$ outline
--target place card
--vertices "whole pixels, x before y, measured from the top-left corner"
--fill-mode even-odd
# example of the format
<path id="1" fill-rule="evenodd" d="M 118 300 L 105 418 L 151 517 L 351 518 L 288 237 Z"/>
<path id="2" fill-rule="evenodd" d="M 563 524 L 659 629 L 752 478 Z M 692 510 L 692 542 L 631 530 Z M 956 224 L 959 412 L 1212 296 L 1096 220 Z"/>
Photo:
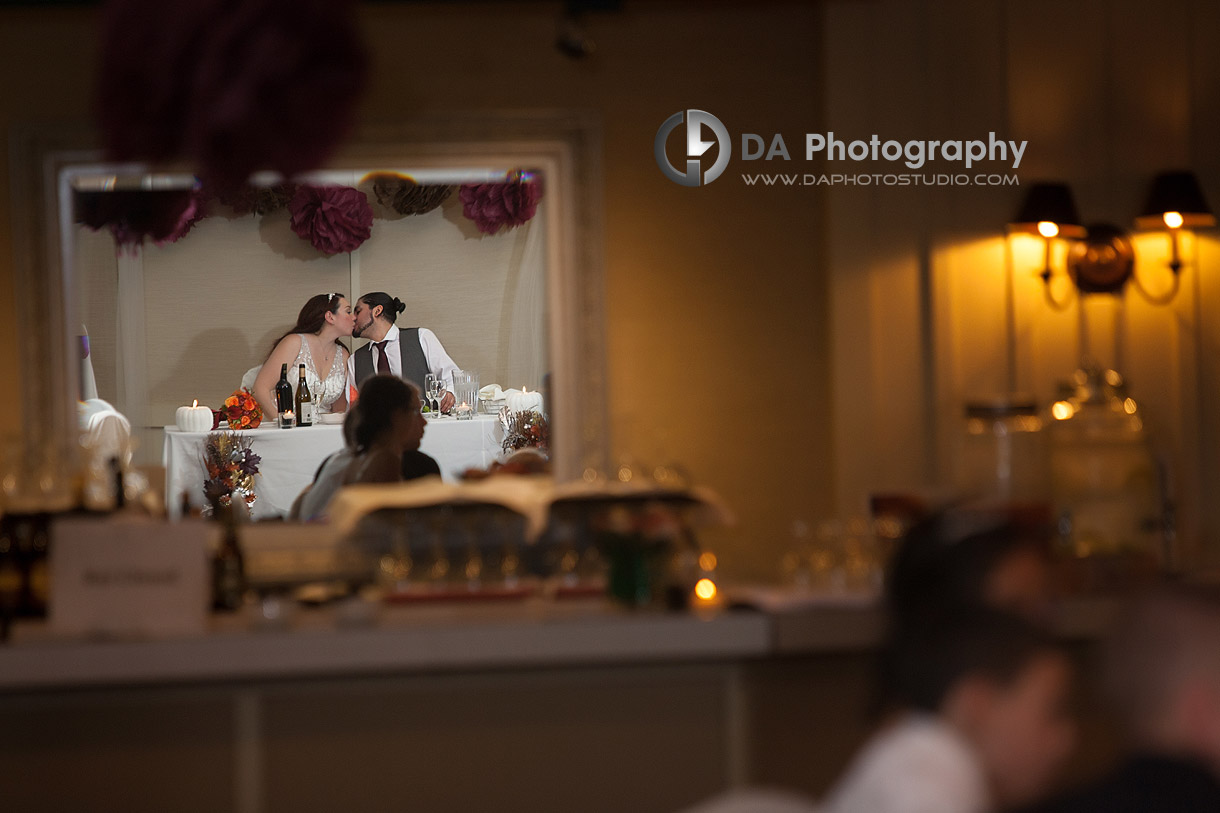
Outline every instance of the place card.
<path id="1" fill-rule="evenodd" d="M 170 523 L 140 517 L 124 518 L 65 518 L 51 525 L 49 617 L 50 630 L 55 634 L 165 637 L 200 634 L 205 631 L 210 597 L 209 552 L 219 531 L 213 525 L 199 521 Z"/>

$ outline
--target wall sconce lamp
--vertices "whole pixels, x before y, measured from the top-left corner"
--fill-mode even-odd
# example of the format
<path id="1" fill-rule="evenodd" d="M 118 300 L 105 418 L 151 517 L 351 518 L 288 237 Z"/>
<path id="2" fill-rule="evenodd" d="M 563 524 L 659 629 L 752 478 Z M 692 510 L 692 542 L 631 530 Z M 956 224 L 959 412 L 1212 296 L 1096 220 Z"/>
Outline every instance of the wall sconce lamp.
<path id="1" fill-rule="evenodd" d="M 1159 174 L 1154 178 L 1142 212 L 1136 219 L 1136 226 L 1142 229 L 1152 229 L 1167 228 L 1171 243 L 1171 259 L 1168 265 L 1176 278 L 1182 266 L 1179 253 L 1178 232 L 1181 228 L 1201 228 L 1215 225 L 1216 220 L 1205 199 L 1196 177 L 1190 171 L 1173 171 Z"/>
<path id="2" fill-rule="evenodd" d="M 1048 303 L 1056 310 L 1063 310 L 1070 304 L 1071 296 L 1062 302 L 1057 301 L 1052 294 L 1050 282 L 1053 275 L 1051 264 L 1052 239 L 1078 239 L 1086 237 L 1086 231 L 1081 223 L 1070 188 L 1064 183 L 1041 182 L 1031 186 L 1021 206 L 1009 227 L 1010 232 L 1035 234 L 1041 236 L 1045 243 L 1044 267 L 1040 274 L 1043 281 Z"/>
<path id="3" fill-rule="evenodd" d="M 1124 230 L 1111 224 L 1091 224 L 1085 229 L 1079 227 L 1070 191 L 1064 183 L 1034 184 L 1009 230 L 1040 234 L 1046 241 L 1046 259 L 1041 274 L 1048 303 L 1061 312 L 1071 303 L 1071 294 L 1062 301 L 1056 300 L 1051 289 L 1051 238 L 1058 237 L 1073 240 L 1067 256 L 1067 272 L 1075 287 L 1082 294 L 1108 293 L 1119 294 L 1129 279 L 1144 299 L 1157 306 L 1173 301 L 1179 289 L 1181 264 L 1177 231 L 1183 228 L 1213 227 L 1216 220 L 1193 173 L 1184 170 L 1158 174 L 1152 184 L 1142 213 L 1135 219 L 1137 227 L 1143 229 L 1167 229 L 1171 240 L 1171 258 L 1168 264 L 1173 276 L 1172 286 L 1164 294 L 1154 295 L 1146 290 L 1135 272 L 1135 259 L 1132 244 Z"/>

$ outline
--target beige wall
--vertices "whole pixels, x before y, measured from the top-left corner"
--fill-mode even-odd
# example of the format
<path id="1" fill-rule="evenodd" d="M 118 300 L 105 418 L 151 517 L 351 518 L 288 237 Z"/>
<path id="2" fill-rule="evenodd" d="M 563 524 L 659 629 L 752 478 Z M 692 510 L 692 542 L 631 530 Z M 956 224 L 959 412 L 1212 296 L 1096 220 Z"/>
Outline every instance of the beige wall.
<path id="1" fill-rule="evenodd" d="M 825 284 L 819 261 L 822 244 L 817 196 L 798 189 L 748 190 L 730 176 L 704 189 L 682 189 L 659 175 L 652 158 L 652 141 L 660 122 L 677 110 L 700 106 L 720 116 L 731 129 L 800 131 L 817 117 L 820 102 L 818 9 L 807 4 L 696 4 L 628 3 L 623 14 L 591 16 L 588 30 L 599 46 L 596 57 L 573 64 L 554 49 L 556 3 L 371 6 L 361 10 L 374 58 L 373 80 L 361 109 L 365 123 L 394 123 L 426 110 L 573 108 L 597 110 L 604 126 L 606 307 L 610 404 L 614 448 L 643 462 L 672 458 L 683 462 L 697 479 L 729 495 L 741 518 L 736 532 L 710 536 L 729 569 L 772 573 L 789 520 L 829 511 L 831 483 Z M 0 89 L 0 126 L 88 118 L 94 11 L 0 11 L 0 65 L 9 77 Z M 16 371 L 11 312 L 0 309 L 0 374 L 11 380 Z M 0 202 L 0 291 L 11 291 L 8 197 Z M 751 376 L 784 396 L 777 404 L 746 386 Z M 15 430 L 20 420 L 10 405 L 0 413 L 0 429 Z M 38 84 L 11 78 L 37 75 Z"/>

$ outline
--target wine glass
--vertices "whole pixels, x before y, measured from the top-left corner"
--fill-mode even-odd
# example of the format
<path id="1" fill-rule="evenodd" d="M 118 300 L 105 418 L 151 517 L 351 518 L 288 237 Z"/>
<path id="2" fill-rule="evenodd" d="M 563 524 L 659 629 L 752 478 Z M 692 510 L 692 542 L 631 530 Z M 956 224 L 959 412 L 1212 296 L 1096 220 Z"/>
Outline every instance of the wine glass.
<path id="1" fill-rule="evenodd" d="M 425 384 L 429 398 L 435 403 L 435 411 L 438 416 L 440 413 L 440 398 L 444 391 L 444 382 L 442 377 L 438 374 L 428 374 L 425 378 Z"/>
<path id="2" fill-rule="evenodd" d="M 436 386 L 440 378 L 437 374 L 429 373 L 425 375 L 424 386 L 424 392 L 429 400 L 429 405 L 433 410 L 433 417 L 435 417 L 438 408 L 433 406 L 432 402 L 435 397 Z"/>

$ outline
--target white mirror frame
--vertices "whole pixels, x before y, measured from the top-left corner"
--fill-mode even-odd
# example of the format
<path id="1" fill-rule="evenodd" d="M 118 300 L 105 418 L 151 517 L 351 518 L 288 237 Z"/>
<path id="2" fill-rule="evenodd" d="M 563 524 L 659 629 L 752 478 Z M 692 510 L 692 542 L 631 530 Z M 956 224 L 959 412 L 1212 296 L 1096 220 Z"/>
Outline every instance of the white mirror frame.
<path id="1" fill-rule="evenodd" d="M 602 189 L 600 127 L 593 115 L 545 111 L 434 115 L 399 125 L 364 129 L 329 163 L 326 168 L 386 167 L 503 166 L 541 170 L 546 188 L 548 335 L 553 458 L 557 480 L 573 480 L 589 468 L 604 472 L 608 457 L 608 427 L 606 405 L 604 299 L 601 222 Z M 71 208 L 61 169 L 101 161 L 95 133 L 85 127 L 35 127 L 15 130 L 11 138 L 12 239 L 23 416 L 23 451 L 27 464 L 40 471 L 75 458 L 77 434 L 76 394 L 79 390 L 71 242 L 63 240 L 62 223 L 70 222 Z"/>

